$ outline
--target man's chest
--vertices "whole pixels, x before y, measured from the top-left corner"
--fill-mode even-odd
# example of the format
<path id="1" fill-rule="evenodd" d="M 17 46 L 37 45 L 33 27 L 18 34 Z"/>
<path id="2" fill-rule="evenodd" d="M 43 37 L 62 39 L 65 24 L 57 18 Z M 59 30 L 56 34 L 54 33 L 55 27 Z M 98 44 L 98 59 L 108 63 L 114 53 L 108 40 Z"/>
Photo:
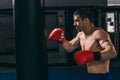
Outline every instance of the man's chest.
<path id="1" fill-rule="evenodd" d="M 97 39 L 96 38 L 92 36 L 86 37 L 84 37 L 84 36 L 80 38 L 81 49 L 82 48 L 84 50 L 94 50 L 98 47 L 99 43 Z"/>

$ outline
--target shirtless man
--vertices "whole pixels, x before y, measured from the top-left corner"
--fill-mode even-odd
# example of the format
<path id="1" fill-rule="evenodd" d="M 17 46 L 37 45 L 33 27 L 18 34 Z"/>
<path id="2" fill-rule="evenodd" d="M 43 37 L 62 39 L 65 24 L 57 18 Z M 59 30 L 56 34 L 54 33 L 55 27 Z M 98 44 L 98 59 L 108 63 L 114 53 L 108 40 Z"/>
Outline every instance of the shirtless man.
<path id="1" fill-rule="evenodd" d="M 111 41 L 109 34 L 102 29 L 103 28 L 95 27 L 92 21 L 92 15 L 91 11 L 85 10 L 87 9 L 84 9 L 80 10 L 76 10 L 73 15 L 74 19 L 73 27 L 74 26 L 78 32 L 75 38 L 74 38 L 70 41 L 66 40 L 65 36 L 64 35 L 64 30 L 60 28 L 56 28 L 50 33 L 49 38 L 50 39 L 60 42 L 67 51 L 70 52 L 77 48 L 79 46 L 81 46 L 82 50 L 78 51 L 74 54 L 74 58 L 76 62 L 79 66 L 81 66 L 85 64 L 87 65 L 87 69 L 88 75 L 89 80 L 112 80 L 111 75 L 110 77 L 109 67 L 110 59 L 112 59 L 116 57 L 117 56 L 116 51 Z"/>

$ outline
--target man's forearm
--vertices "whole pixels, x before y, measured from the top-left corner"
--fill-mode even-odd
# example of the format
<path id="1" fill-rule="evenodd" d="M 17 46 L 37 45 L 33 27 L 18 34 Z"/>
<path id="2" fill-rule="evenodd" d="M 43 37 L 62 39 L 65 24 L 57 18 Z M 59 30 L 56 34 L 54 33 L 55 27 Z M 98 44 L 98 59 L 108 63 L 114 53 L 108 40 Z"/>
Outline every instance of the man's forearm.
<path id="1" fill-rule="evenodd" d="M 103 60 L 112 59 L 117 57 L 117 54 L 114 48 L 112 47 L 108 47 L 108 48 L 103 50 L 99 53 L 101 53 L 101 60 Z"/>
<path id="2" fill-rule="evenodd" d="M 66 42 L 65 40 L 63 44 L 62 44 L 64 48 L 67 52 L 72 52 L 76 47 L 73 46 L 70 42 L 66 40 Z"/>

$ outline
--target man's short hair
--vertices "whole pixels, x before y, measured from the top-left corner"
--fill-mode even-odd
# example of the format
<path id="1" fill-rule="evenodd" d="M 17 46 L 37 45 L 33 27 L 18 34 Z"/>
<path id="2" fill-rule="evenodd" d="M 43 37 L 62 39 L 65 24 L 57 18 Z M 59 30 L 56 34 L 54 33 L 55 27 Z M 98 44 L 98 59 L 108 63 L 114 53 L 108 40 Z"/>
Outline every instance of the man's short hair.
<path id="1" fill-rule="evenodd" d="M 93 22 L 93 11 L 92 13 L 91 9 L 87 8 L 83 8 L 78 10 L 77 10 L 73 13 L 73 17 L 75 15 L 80 15 L 80 16 L 82 19 L 83 21 L 85 18 L 89 18 L 90 22 Z"/>

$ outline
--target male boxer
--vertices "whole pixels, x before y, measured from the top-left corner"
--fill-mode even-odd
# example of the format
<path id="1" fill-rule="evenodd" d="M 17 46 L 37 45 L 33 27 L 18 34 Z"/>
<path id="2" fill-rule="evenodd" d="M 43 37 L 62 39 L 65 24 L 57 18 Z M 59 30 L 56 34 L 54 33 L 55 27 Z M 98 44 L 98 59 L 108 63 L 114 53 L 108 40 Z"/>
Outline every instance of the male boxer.
<path id="1" fill-rule="evenodd" d="M 84 9 L 80 9 L 82 10 L 76 10 L 73 15 L 74 19 L 74 21 L 73 25 L 76 29 L 78 32 L 75 38 L 74 38 L 70 41 L 66 40 L 66 39 L 64 35 L 64 30 L 60 28 L 56 28 L 50 33 L 49 38 L 50 39 L 60 42 L 63 46 L 68 52 L 72 51 L 79 46 L 81 46 L 82 50 L 78 51 L 74 54 L 74 58 L 76 62 L 79 66 L 81 66 L 85 64 L 87 65 L 87 69 L 88 75 L 89 80 L 112 80 L 109 70 L 109 66 L 110 60 L 111 59 L 115 58 L 117 56 L 116 51 L 111 41 L 109 34 L 102 29 L 98 27 L 94 26 L 93 22 L 92 21 L 92 12 L 88 10 Z"/>

